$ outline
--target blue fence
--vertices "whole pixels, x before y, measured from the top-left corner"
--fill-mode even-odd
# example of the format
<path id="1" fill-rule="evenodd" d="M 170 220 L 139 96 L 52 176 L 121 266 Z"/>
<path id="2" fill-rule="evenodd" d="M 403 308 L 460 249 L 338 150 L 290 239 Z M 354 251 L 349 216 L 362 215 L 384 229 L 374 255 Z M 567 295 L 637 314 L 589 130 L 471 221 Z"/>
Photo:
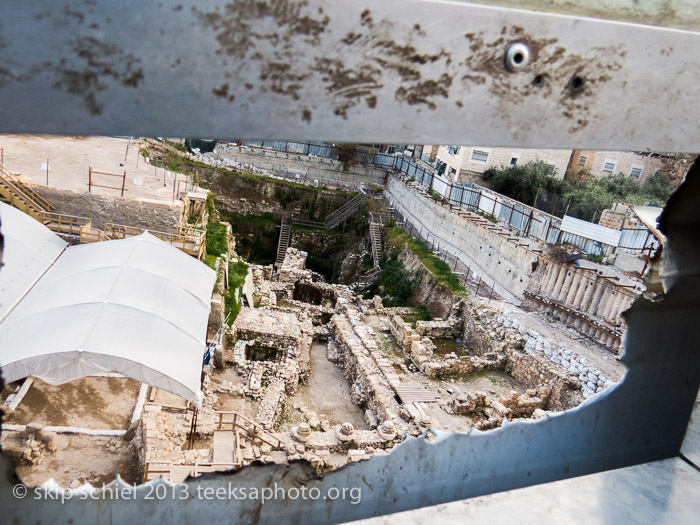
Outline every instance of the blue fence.
<path id="1" fill-rule="evenodd" d="M 337 159 L 340 152 L 339 148 L 333 146 L 322 142 L 306 142 L 263 140 L 242 140 L 238 142 L 244 146 L 270 149 L 275 151 L 321 157 L 326 158 Z M 356 150 L 353 155 L 353 161 L 372 165 L 386 169 L 393 169 L 396 157 L 391 155 L 361 150 Z"/>

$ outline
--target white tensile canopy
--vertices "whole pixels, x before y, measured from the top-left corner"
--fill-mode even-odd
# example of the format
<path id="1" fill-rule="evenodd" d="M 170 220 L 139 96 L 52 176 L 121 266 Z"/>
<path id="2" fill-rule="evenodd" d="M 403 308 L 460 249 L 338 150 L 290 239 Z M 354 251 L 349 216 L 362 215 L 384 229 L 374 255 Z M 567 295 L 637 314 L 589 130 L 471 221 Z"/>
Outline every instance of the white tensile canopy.
<path id="1" fill-rule="evenodd" d="M 212 288 L 216 278 L 215 272 L 202 263 L 152 235 L 146 233 L 131 238 L 68 247 L 0 325 L 0 364 L 6 383 L 31 375 L 52 384 L 58 384 L 96 373 L 116 372 L 196 402 L 201 403 L 201 374 Z M 0 208 L 3 233 L 14 229 L 7 221 L 6 207 Z M 12 245 L 6 247 L 4 257 L 10 264 Z"/>
<path id="2" fill-rule="evenodd" d="M 67 246 L 66 242 L 40 223 L 21 211 L 7 204 L 0 202 L 0 230 L 4 236 L 3 264 L 0 270 L 0 319 L 1 321 L 17 302 L 58 257 Z"/>

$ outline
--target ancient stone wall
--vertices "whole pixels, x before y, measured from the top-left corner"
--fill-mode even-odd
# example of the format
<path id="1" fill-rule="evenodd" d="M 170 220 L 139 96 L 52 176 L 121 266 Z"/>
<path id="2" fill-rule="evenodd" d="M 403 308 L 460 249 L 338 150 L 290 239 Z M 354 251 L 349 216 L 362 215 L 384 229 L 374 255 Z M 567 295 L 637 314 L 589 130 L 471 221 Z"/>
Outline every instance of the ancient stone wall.
<path id="1" fill-rule="evenodd" d="M 535 354 L 527 354 L 517 349 L 510 348 L 506 350 L 506 362 L 505 371 L 528 388 L 535 389 L 545 385 L 551 389 L 551 395 L 546 408 L 559 411 L 568 409 L 579 404 L 580 398 L 578 399 L 573 395 L 573 391 L 581 389 L 581 385 L 578 381 L 559 366 L 542 356 Z"/>
<path id="2" fill-rule="evenodd" d="M 421 336 L 443 338 L 453 338 L 461 336 L 462 323 L 460 319 L 451 318 L 447 320 L 417 321 L 415 331 Z"/>
<path id="3" fill-rule="evenodd" d="M 391 365 L 384 357 L 376 342 L 369 333 L 370 329 L 362 322 L 360 310 L 341 297 L 336 308 L 336 314 L 331 321 L 329 331 L 328 359 L 337 363 L 343 370 L 346 378 L 351 381 L 351 394 L 353 402 L 371 411 L 379 423 L 390 419 L 397 425 L 401 423 L 399 417 L 399 406 L 394 397 L 394 392 L 387 381 L 394 379 L 398 382 L 398 378 L 391 375 Z M 384 366 L 385 372 L 380 365 Z"/>

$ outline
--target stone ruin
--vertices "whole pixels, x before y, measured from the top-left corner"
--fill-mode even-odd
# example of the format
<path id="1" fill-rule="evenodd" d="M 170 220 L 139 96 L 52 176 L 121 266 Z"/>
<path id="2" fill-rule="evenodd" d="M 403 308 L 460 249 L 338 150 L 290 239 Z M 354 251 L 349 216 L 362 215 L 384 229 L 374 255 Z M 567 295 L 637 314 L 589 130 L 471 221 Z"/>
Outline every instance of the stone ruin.
<path id="1" fill-rule="evenodd" d="M 47 430 L 44 425 L 36 423 L 27 423 L 23 431 L 14 433 L 14 442 L 4 444 L 3 451 L 6 455 L 27 464 L 36 465 L 42 462 L 47 456 L 56 452 L 57 448 L 55 444 L 56 433 L 52 431 Z"/>
<path id="2" fill-rule="evenodd" d="M 495 428 L 512 419 L 539 419 L 552 411 L 561 411 L 579 404 L 589 389 L 592 393 L 610 385 L 598 372 L 592 388 L 586 380 L 593 371 L 584 361 L 522 326 L 510 316 L 481 304 L 461 309 L 465 316 L 416 322 L 414 328 L 400 317 L 407 309 L 384 307 L 379 296 L 366 301 L 347 286 L 327 283 L 317 274 L 305 268 L 306 254 L 290 248 L 277 276 L 272 266 L 252 265 L 254 308 L 243 308 L 216 351 L 213 370 L 205 366 L 203 385 L 206 400 L 198 415 L 197 436 L 208 440 L 218 429 L 216 405 L 227 399 L 248 400 L 256 409 L 248 416 L 251 428 L 243 432 L 239 462 L 307 460 L 321 473 L 348 462 L 384 453 L 407 436 L 416 436 L 430 431 L 437 409 L 449 415 L 467 417 L 479 431 Z M 288 400 L 314 372 L 310 366 L 310 350 L 313 340 L 327 341 L 325 357 L 340 369 L 349 386 L 351 402 L 362 410 L 368 429 L 356 429 L 350 422 L 332 423 L 327 416 L 308 406 L 288 405 Z M 143 443 L 143 463 L 166 461 L 182 465 L 211 462 L 214 458 L 209 448 L 186 450 L 189 414 L 176 414 L 147 404 L 139 428 L 134 431 L 134 441 Z M 432 402 L 402 402 L 401 393 L 407 377 L 450 382 L 480 372 L 505 373 L 522 385 L 524 391 L 461 393 L 450 387 L 441 387 Z M 465 340 L 469 355 L 439 354 L 434 339 Z M 387 355 L 383 339 L 391 338 L 415 371 Z M 302 420 L 287 430 L 277 430 L 285 411 L 300 415 Z M 264 433 L 280 446 L 256 443 L 255 434 Z M 214 375 L 231 369 L 237 379 L 214 380 Z"/>

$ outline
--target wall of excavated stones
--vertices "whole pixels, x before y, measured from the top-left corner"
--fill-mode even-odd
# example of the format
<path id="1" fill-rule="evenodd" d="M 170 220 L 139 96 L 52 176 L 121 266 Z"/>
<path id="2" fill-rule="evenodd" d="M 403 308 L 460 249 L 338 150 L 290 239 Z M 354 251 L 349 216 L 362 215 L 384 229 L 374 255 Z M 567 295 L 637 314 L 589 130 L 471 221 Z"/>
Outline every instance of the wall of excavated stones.
<path id="1" fill-rule="evenodd" d="M 416 321 L 416 326 L 415 330 L 420 336 L 443 338 L 456 338 L 461 336 L 461 333 L 463 324 L 461 319 L 455 318 L 451 318 L 446 320 L 440 320 L 424 321 L 420 320 Z"/>
<path id="2" fill-rule="evenodd" d="M 581 390 L 581 383 L 559 366 L 542 356 L 535 354 L 527 354 L 520 350 L 512 348 L 506 348 L 506 358 L 505 371 L 528 388 L 536 389 L 543 385 L 552 389 L 546 409 L 557 410 L 565 410 L 578 405 L 581 399 L 574 393 Z"/>
<path id="3" fill-rule="evenodd" d="M 335 315 L 329 324 L 328 359 L 339 364 L 345 376 L 351 383 L 351 395 L 353 403 L 370 410 L 379 423 L 389 420 L 403 427 L 399 417 L 399 405 L 395 398 L 394 393 L 377 361 L 383 359 L 382 353 L 375 341 L 369 337 L 368 327 L 362 322 L 360 310 L 343 299 L 339 299 Z"/>

